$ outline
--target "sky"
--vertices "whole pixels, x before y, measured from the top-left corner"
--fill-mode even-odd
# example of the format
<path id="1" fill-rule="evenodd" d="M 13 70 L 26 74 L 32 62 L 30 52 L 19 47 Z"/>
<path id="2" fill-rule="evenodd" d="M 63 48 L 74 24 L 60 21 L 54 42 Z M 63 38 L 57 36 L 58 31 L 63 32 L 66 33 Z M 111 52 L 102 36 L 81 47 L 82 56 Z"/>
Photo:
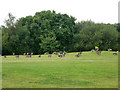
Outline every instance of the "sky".
<path id="1" fill-rule="evenodd" d="M 8 13 L 12 13 L 17 19 L 23 17 L 25 17 L 31 15 L 33 16 L 36 12 L 39 12 L 45 10 L 54 10 L 57 12 L 55 13 L 67 14 L 72 16 L 76 18 L 76 22 L 91 20 L 97 23 L 112 23 L 110 24 L 118 23 L 118 3 L 120 0 L 1 0 L 0 3 L 0 25 L 4 25 L 5 18 L 6 19 L 8 19 Z"/>

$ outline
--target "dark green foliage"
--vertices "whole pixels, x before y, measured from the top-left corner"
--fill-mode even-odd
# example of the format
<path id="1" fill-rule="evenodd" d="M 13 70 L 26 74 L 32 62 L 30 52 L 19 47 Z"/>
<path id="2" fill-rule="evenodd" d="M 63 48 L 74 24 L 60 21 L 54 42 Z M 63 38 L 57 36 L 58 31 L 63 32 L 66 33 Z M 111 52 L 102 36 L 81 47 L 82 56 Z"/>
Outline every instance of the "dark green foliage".
<path id="1" fill-rule="evenodd" d="M 25 18 L 23 17 L 16 21 L 17 22 L 13 22 L 14 20 L 15 19 L 10 17 L 8 18 L 10 19 L 6 20 L 6 27 L 3 28 L 3 54 L 12 54 L 13 52 L 17 54 L 20 54 L 26 52 L 33 52 L 36 54 L 40 53 L 49 52 L 51 53 L 55 51 L 59 51 L 63 50 L 63 47 L 66 47 L 67 50 L 69 50 L 68 44 L 69 46 L 72 42 L 73 37 L 74 33 L 75 22 L 75 18 L 66 14 L 59 14 L 61 13 L 56 14 L 55 11 L 51 11 L 49 10 L 47 11 L 38 12 L 33 16 L 26 16 Z M 8 20 L 9 21 L 12 21 L 10 23 L 12 23 L 9 29 Z M 6 43 L 7 45 L 7 46 L 5 45 Z M 11 16 L 13 17 L 12 14 Z"/>
<path id="2" fill-rule="evenodd" d="M 102 24 L 95 23 L 91 21 L 84 21 L 75 23 L 75 18 L 66 14 L 62 14 L 58 13 L 58 15 L 55 11 L 51 11 L 49 10 L 47 11 L 36 12 L 34 16 L 29 16 L 23 17 L 17 20 L 15 18 L 12 14 L 9 14 L 9 19 L 5 21 L 6 26 L 1 26 L 2 34 L 2 44 L 3 54 L 12 54 L 13 52 L 16 54 L 21 54 L 25 52 L 30 52 L 28 53 L 34 52 L 34 54 L 41 54 L 45 52 L 47 52 L 51 53 L 55 51 L 63 51 L 63 49 L 64 47 L 67 52 L 76 51 L 90 50 L 94 48 L 94 46 L 99 46 L 101 50 L 105 50 L 109 48 L 111 48 L 114 50 L 118 50 L 118 43 L 119 39 L 118 38 L 118 34 L 120 27 L 119 23 L 114 25 L 110 24 Z"/>
<path id="3" fill-rule="evenodd" d="M 116 29 L 113 25 L 105 24 L 96 24 L 91 22 L 91 24 L 90 24 L 86 26 L 87 23 L 88 24 L 89 22 L 88 20 L 85 25 L 84 23 L 84 26 L 82 22 L 81 25 L 79 22 L 79 27 L 81 27 L 83 25 L 83 26 L 80 30 L 78 27 L 77 32 L 79 33 L 74 34 L 74 50 L 76 51 L 85 50 L 89 50 L 94 49 L 95 46 L 100 46 L 98 47 L 102 50 L 107 50 L 108 48 L 112 48 L 113 50 L 117 50 L 118 48 L 117 37 L 118 39 L 118 33 Z"/>

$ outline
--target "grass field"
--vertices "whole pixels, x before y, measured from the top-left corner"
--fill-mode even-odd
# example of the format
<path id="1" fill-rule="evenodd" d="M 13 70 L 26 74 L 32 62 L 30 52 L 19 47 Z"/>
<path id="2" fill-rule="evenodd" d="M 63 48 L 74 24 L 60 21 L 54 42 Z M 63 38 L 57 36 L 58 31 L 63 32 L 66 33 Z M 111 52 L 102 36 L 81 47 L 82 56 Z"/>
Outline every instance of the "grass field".
<path id="1" fill-rule="evenodd" d="M 5 88 L 117 88 L 118 86 L 118 56 L 114 56 L 112 53 L 114 52 L 103 51 L 102 54 L 103 55 L 98 55 L 94 52 L 83 52 L 83 55 L 79 57 L 75 57 L 75 55 L 78 53 L 67 53 L 67 55 L 66 56 L 61 58 L 54 55 L 51 57 L 46 56 L 48 55 L 42 55 L 42 57 L 38 59 L 38 55 L 31 56 L 33 57 L 31 58 L 27 58 L 24 56 L 20 56 L 20 58 L 15 58 L 15 56 L 9 56 L 6 58 L 2 57 L 2 87 Z"/>

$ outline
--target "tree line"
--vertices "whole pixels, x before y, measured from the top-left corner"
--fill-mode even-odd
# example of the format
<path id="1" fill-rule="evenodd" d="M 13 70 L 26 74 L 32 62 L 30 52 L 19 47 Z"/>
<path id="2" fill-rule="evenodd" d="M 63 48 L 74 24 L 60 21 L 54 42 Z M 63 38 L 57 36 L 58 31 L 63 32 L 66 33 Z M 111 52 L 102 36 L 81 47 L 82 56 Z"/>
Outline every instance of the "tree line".
<path id="1" fill-rule="evenodd" d="M 119 50 L 118 45 L 119 45 L 118 41 L 119 41 L 120 28 L 120 24 L 112 24 L 96 23 L 92 21 L 87 21 L 75 22 L 76 20 L 76 18 L 72 16 L 66 14 L 56 13 L 55 11 L 51 11 L 50 10 L 46 11 L 36 12 L 34 16 L 28 16 L 17 19 L 10 13 L 8 14 L 9 18 L 6 20 L 5 21 L 5 25 L 0 26 L 0 34 L 2 30 L 2 54 L 5 55 L 12 54 L 13 52 L 17 54 L 21 54 L 25 52 L 29 52 L 29 53 L 33 52 L 35 54 L 41 54 L 45 52 L 47 52 L 51 53 L 55 51 L 63 51 L 63 49 L 68 52 L 84 51 L 88 51 L 89 50 L 94 49 L 95 46 L 97 46 L 101 49 L 99 50 L 108 50 L 106 49 L 111 48 L 114 50 Z"/>

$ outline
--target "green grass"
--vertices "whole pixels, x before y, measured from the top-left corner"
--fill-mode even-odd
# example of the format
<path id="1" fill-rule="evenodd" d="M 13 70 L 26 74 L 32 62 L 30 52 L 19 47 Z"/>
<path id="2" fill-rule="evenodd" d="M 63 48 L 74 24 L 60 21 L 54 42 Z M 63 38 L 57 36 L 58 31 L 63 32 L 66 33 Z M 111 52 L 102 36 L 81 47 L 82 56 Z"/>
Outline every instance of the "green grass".
<path id="1" fill-rule="evenodd" d="M 49 57 L 46 55 L 42 55 L 42 57 L 38 59 L 38 55 L 35 55 L 31 58 L 27 58 L 24 56 L 20 56 L 20 58 L 15 58 L 15 56 L 9 56 L 6 58 L 2 57 L 3 61 L 2 59 L 2 87 L 5 88 L 117 88 L 118 86 L 118 56 L 115 56 L 111 54 L 114 52 L 110 52 L 105 51 L 101 53 L 103 54 L 102 55 L 98 55 L 94 52 L 83 52 L 83 55 L 78 58 L 74 56 L 78 53 L 69 53 L 64 57 L 60 58 L 55 55 L 51 56 L 53 57 Z"/>

